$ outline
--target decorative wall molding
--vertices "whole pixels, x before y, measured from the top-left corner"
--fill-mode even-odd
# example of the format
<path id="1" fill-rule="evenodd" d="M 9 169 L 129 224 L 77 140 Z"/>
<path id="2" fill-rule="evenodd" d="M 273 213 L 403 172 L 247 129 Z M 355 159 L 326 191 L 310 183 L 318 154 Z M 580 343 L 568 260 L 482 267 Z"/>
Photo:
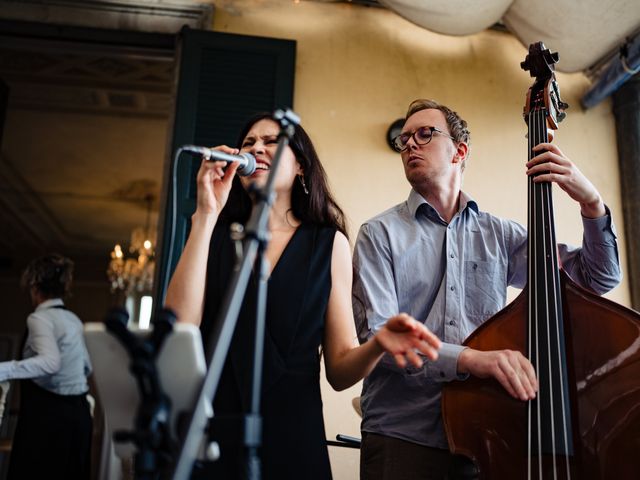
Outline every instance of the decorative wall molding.
<path id="1" fill-rule="evenodd" d="M 77 48 L 69 43 L 31 40 L 18 43 L 0 40 L 0 76 L 10 87 L 9 104 L 11 108 L 46 109 L 102 114 L 167 117 L 172 106 L 171 94 L 174 78 L 174 55 L 165 56 L 136 53 L 126 48 Z"/>
<path id="2" fill-rule="evenodd" d="M 117 1 L 95 0 L 0 0 L 0 18 L 52 24 L 161 33 L 177 33 L 185 24 L 192 28 L 207 29 L 212 23 L 214 9 L 213 5 L 206 3 L 187 2 L 181 3 L 158 0 L 152 1 L 135 1 L 121 0 Z"/>

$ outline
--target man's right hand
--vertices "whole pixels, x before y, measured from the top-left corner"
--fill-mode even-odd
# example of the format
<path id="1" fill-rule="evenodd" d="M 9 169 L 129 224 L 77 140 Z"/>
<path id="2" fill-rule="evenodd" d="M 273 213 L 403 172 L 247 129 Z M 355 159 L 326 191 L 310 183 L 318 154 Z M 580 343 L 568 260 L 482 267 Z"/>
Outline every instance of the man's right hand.
<path id="1" fill-rule="evenodd" d="M 459 354 L 457 368 L 459 373 L 467 373 L 480 378 L 495 378 L 514 398 L 526 401 L 535 398 L 538 387 L 537 376 L 531 363 L 521 352 L 512 350 L 482 351 L 467 348 Z"/>

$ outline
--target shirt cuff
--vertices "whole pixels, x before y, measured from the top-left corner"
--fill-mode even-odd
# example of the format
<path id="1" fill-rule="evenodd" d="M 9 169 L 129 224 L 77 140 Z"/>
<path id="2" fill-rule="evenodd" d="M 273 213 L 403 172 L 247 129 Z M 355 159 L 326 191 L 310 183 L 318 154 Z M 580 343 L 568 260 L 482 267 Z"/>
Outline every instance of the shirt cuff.
<path id="1" fill-rule="evenodd" d="M 438 382 L 447 382 L 455 380 L 463 380 L 467 378 L 469 374 L 459 374 L 457 370 L 458 357 L 463 350 L 468 347 L 447 343 L 443 343 L 436 361 L 429 362 L 427 370 L 427 375 L 435 381 Z"/>
<path id="2" fill-rule="evenodd" d="M 10 361 L 0 362 L 0 381 L 4 381 L 11 380 L 13 377 L 12 373 L 15 367 L 16 361 L 12 360 Z"/>
<path id="3" fill-rule="evenodd" d="M 612 221 L 610 209 L 605 205 L 606 214 L 604 216 L 596 218 L 588 218 L 583 216 L 582 218 L 585 240 L 590 243 L 603 243 L 608 244 L 615 243 L 617 237 L 614 225 Z"/>

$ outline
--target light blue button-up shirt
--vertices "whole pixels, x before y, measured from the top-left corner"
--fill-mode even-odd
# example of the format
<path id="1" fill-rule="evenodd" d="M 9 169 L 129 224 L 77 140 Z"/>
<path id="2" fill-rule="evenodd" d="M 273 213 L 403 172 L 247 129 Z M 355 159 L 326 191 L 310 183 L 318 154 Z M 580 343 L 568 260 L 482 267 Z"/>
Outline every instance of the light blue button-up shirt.
<path id="1" fill-rule="evenodd" d="M 527 231 L 521 225 L 480 211 L 475 201 L 461 192 L 459 210 L 449 224 L 413 189 L 407 200 L 366 222 L 360 229 L 354 252 L 354 281 L 353 300 L 356 323 L 361 341 L 368 339 L 382 327 L 388 318 L 404 311 L 421 321 L 444 342 L 437 362 L 428 362 L 420 369 L 412 367 L 400 369 L 387 354 L 365 380 L 362 394 L 363 430 L 438 448 L 448 448 L 441 420 L 440 403 L 442 383 L 458 378 L 457 359 L 463 348 L 460 344 L 482 323 L 505 306 L 508 286 L 525 287 L 527 272 Z M 608 209 L 606 216 L 596 219 L 583 218 L 584 235 L 582 248 L 558 245 L 562 267 L 579 285 L 601 294 L 616 286 L 621 277 L 615 232 Z"/>

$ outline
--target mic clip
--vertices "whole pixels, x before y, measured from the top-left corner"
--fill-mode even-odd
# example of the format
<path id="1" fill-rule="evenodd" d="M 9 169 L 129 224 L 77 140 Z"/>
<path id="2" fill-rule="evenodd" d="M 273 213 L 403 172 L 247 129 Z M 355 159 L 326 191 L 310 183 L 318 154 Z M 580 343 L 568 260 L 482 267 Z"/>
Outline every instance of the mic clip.
<path id="1" fill-rule="evenodd" d="M 230 225 L 230 238 L 234 243 L 236 260 L 240 260 L 243 256 L 243 241 L 245 237 L 244 227 L 241 223 L 235 222 Z"/>

